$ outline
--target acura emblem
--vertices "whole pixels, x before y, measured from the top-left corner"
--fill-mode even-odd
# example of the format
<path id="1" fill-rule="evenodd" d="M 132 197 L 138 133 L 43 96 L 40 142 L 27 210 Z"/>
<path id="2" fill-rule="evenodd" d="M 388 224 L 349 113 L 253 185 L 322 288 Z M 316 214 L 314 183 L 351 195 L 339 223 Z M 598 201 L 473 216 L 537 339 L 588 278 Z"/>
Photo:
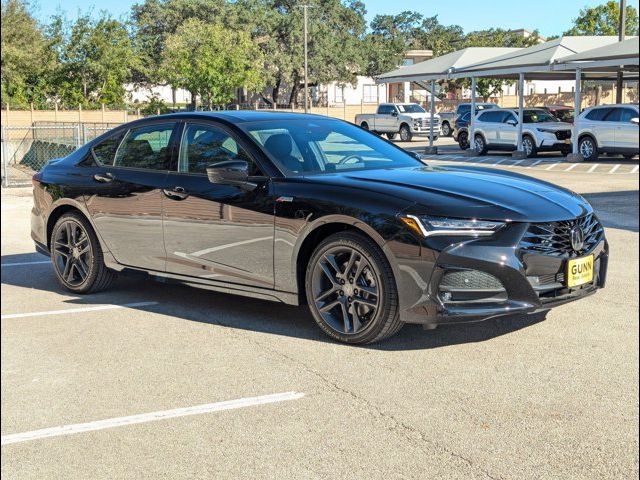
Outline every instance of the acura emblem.
<path id="1" fill-rule="evenodd" d="M 572 248 L 577 252 L 583 249 L 584 245 L 585 238 L 583 228 L 576 226 L 571 229 L 570 236 Z"/>

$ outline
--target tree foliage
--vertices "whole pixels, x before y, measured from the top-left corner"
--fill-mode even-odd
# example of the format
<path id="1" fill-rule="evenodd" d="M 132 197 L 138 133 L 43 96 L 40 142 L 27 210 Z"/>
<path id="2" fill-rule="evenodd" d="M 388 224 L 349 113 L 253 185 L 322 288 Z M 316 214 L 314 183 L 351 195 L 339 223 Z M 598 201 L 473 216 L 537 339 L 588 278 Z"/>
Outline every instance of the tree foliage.
<path id="1" fill-rule="evenodd" d="M 246 32 L 229 30 L 220 25 L 208 23 L 195 19 L 189 19 L 176 29 L 175 33 L 167 37 L 161 64 L 162 77 L 173 86 L 184 88 L 201 96 L 208 105 L 228 103 L 234 99 L 236 88 L 243 86 L 251 90 L 257 90 L 263 87 L 263 80 L 261 76 L 262 56 L 259 49 Z"/>
<path id="2" fill-rule="evenodd" d="M 611 0 L 603 4 L 595 7 L 581 9 L 578 16 L 575 20 L 572 28 L 565 33 L 565 35 L 575 36 L 588 35 L 618 35 L 620 10 L 619 1 Z M 626 8 L 626 13 L 625 34 L 631 36 L 638 35 L 639 29 L 638 12 L 633 6 L 629 5 Z"/>

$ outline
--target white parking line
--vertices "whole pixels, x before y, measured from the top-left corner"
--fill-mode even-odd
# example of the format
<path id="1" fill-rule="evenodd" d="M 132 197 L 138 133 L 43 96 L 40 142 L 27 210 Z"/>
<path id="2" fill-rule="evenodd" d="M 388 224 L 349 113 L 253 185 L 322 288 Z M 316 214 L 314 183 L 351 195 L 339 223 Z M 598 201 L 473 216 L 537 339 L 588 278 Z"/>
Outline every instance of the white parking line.
<path id="1" fill-rule="evenodd" d="M 579 164 L 577 163 L 575 163 L 571 165 L 566 169 L 565 168 L 565 172 L 568 172 L 572 170 L 578 166 Z"/>
<path id="2" fill-rule="evenodd" d="M 528 166 L 527 168 L 532 168 L 539 164 L 543 162 L 543 160 L 540 160 L 536 161 Z"/>
<path id="3" fill-rule="evenodd" d="M 511 168 L 516 166 L 524 162 L 526 160 L 522 159 L 524 160 L 519 160 L 514 163 L 510 165 Z"/>
<path id="4" fill-rule="evenodd" d="M 551 170 L 556 167 L 559 163 L 552 163 L 552 164 L 548 166 L 545 170 L 549 171 L 550 170 Z"/>
<path id="5" fill-rule="evenodd" d="M 0 315 L 0 319 L 23 318 L 28 317 L 52 315 L 65 314 L 70 314 L 88 312 L 127 308 L 141 307 L 148 306 L 157 305 L 159 302 L 137 302 L 135 303 L 131 303 L 119 305 L 115 304 L 105 305 L 59 310 L 46 311 L 22 313 Z"/>
<path id="6" fill-rule="evenodd" d="M 22 262 L 21 262 L 1 264 L 0 266 L 3 268 L 6 267 L 23 266 L 27 265 L 46 264 L 50 264 L 52 260 L 45 260 L 43 261 Z"/>
<path id="7" fill-rule="evenodd" d="M 638 172 L 638 171 L 640 167 L 640 166 L 636 165 L 637 166 L 634 166 L 632 170 L 629 172 L 633 174 L 634 173 Z"/>
<path id="8" fill-rule="evenodd" d="M 174 418 L 242 408 L 266 404 L 295 400 L 304 397 L 304 393 L 294 391 L 254 397 L 250 397 L 233 400 L 175 409 L 102 420 L 78 424 L 66 425 L 7 435 L 1 437 L 1 445 L 5 445 L 22 442 L 99 430 Z"/>
<path id="9" fill-rule="evenodd" d="M 621 164 L 617 164 L 613 166 L 609 172 L 609 174 L 612 174 L 616 172 L 621 166 Z"/>
<path id="10" fill-rule="evenodd" d="M 589 173 L 593 173 L 597 168 L 598 166 L 599 168 L 599 164 L 595 163 L 597 164 L 592 165 L 590 169 L 586 172 Z"/>

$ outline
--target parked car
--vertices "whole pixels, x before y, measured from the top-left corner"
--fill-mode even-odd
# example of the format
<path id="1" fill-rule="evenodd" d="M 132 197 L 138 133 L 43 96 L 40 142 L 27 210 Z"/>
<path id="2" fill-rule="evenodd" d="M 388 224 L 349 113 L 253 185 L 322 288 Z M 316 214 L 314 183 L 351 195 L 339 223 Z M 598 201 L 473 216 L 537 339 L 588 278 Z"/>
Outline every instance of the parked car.
<path id="1" fill-rule="evenodd" d="M 221 292 L 296 305 L 308 304 L 315 322 L 328 336 L 347 343 L 373 343 L 395 334 L 406 323 L 419 323 L 431 328 L 437 324 L 475 321 L 509 315 L 530 313 L 585 297 L 605 285 L 608 251 L 604 230 L 586 199 L 565 189 L 515 173 L 462 166 L 429 167 L 408 152 L 348 122 L 314 115 L 248 111 L 172 114 L 126 123 L 86 144 L 64 158 L 50 162 L 33 177 L 34 203 L 31 216 L 31 235 L 38 251 L 51 256 L 54 274 L 63 287 L 77 295 L 106 289 L 119 272 L 145 272 L 154 278 Z"/>
<path id="2" fill-rule="evenodd" d="M 548 106 L 540 107 L 547 111 L 552 115 L 558 119 L 563 122 L 572 123 L 574 122 L 574 108 L 570 106 L 560 105 L 550 105 Z"/>
<path id="3" fill-rule="evenodd" d="M 457 142 L 462 150 L 465 150 L 469 148 L 468 130 L 468 126 L 470 122 L 470 110 L 456 119 L 454 129 L 453 135 L 453 139 Z"/>
<path id="4" fill-rule="evenodd" d="M 471 103 L 460 103 L 454 112 L 441 112 L 439 113 L 441 120 L 441 132 L 443 136 L 449 136 L 453 134 L 456 119 L 465 113 L 470 112 L 471 108 Z M 476 113 L 483 110 L 489 109 L 500 108 L 497 104 L 491 103 L 476 103 Z"/>
<path id="5" fill-rule="evenodd" d="M 571 124 L 560 121 L 545 110 L 537 108 L 524 110 L 524 116 L 522 140 L 522 147 L 528 158 L 534 157 L 541 151 L 558 151 L 564 155 L 570 153 L 572 148 L 571 141 Z M 517 149 L 518 125 L 518 119 L 517 112 L 505 109 L 485 111 L 477 115 L 474 124 L 474 131 L 475 147 L 479 154 L 486 154 L 488 150 L 513 150 Z"/>
<path id="6" fill-rule="evenodd" d="M 436 114 L 431 122 L 431 114 L 419 105 L 414 103 L 407 104 L 395 103 L 384 103 L 379 105 L 376 114 L 357 114 L 355 118 L 355 123 L 365 129 L 375 133 L 384 134 L 391 140 L 399 134 L 401 140 L 407 142 L 412 140 L 413 136 L 417 135 L 424 136 L 429 136 L 433 128 L 434 141 L 440 136 L 440 117 Z"/>
<path id="7" fill-rule="evenodd" d="M 639 105 L 627 104 L 617 104 L 586 108 L 577 118 L 578 138 L 578 150 L 586 160 L 597 160 L 599 153 L 620 154 L 629 159 L 639 154 Z"/>

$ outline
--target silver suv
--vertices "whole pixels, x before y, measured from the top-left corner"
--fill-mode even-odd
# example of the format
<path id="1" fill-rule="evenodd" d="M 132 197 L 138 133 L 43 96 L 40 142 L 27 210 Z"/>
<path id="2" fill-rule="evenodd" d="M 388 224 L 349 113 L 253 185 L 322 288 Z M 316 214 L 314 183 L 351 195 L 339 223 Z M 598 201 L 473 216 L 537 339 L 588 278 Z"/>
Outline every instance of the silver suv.
<path id="1" fill-rule="evenodd" d="M 628 104 L 617 104 L 592 107 L 585 109 L 576 120 L 578 131 L 578 150 L 586 160 L 596 160 L 599 153 L 607 153 L 620 154 L 629 159 L 639 154 L 639 110 L 638 105 Z"/>
<path id="2" fill-rule="evenodd" d="M 571 151 L 571 124 L 560 121 L 544 109 L 536 108 L 528 108 L 523 111 L 522 147 L 528 158 L 536 156 L 538 152 L 547 151 L 558 151 L 565 155 Z M 516 150 L 518 141 L 518 118 L 516 112 L 506 109 L 497 109 L 480 112 L 474 119 L 474 144 L 478 153 L 482 155 L 489 150 Z"/>

